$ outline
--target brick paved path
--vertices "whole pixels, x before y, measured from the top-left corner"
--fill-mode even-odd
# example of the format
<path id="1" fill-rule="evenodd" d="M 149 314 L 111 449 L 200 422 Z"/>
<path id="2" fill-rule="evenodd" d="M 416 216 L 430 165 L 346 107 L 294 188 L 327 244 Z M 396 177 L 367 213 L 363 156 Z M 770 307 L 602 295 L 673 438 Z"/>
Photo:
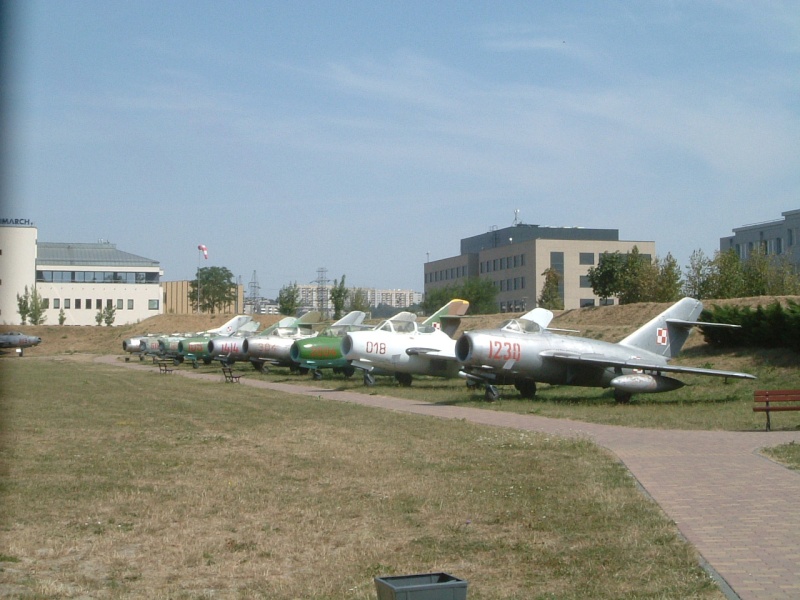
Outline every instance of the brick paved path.
<path id="1" fill-rule="evenodd" d="M 800 473 L 781 467 L 757 453 L 758 448 L 800 440 L 800 432 L 734 432 L 654 430 L 602 425 L 463 407 L 428 404 L 417 401 L 324 389 L 310 385 L 283 384 L 243 379 L 242 383 L 252 386 L 416 414 L 467 420 L 477 423 L 569 436 L 583 436 L 610 450 L 627 466 L 647 492 L 676 524 L 681 532 L 732 590 L 726 590 L 729 596 L 746 600 L 800 600 Z M 175 370 L 182 375 L 217 380 L 222 377 Z M 114 356 L 102 361 L 120 365 Z M 125 362 L 126 366 L 143 367 Z"/>

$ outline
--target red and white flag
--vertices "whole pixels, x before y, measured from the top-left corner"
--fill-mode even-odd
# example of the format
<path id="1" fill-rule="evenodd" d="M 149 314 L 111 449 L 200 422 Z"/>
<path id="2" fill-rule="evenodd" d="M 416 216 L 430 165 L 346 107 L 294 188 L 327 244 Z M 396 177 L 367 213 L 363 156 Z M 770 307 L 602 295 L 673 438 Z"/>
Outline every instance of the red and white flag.
<path id="1" fill-rule="evenodd" d="M 206 260 L 208 259 L 208 253 L 207 248 L 205 245 L 201 244 L 199 245 L 198 246 L 198 250 L 201 251 L 202 251 L 203 255 Z"/>

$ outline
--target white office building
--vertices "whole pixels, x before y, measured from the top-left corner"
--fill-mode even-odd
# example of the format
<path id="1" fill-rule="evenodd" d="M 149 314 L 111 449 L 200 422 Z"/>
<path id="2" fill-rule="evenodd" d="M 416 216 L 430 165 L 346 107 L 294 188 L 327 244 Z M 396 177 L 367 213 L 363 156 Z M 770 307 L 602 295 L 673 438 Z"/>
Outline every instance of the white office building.
<path id="1" fill-rule="evenodd" d="M 36 228 L 31 221 L 20 219 L 0 220 L 0 322 L 7 325 L 20 323 L 17 295 L 23 296 L 26 286 L 30 292 L 35 287 L 45 304 L 45 325 L 97 325 L 96 314 L 110 307 L 114 309 L 114 325 L 135 323 L 163 312 L 161 280 L 163 273 L 157 261 L 118 250 L 115 244 L 106 242 L 92 243 L 58 243 L 38 242 Z"/>

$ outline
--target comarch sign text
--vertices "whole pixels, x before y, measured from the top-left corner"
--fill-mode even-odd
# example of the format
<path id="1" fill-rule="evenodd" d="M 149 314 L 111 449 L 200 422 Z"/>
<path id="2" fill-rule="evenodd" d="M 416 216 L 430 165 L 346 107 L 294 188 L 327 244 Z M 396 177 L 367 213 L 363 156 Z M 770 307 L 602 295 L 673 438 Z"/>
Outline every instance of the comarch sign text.
<path id="1" fill-rule="evenodd" d="M 11 218 L 0 218 L 0 226 L 33 226 L 33 221 L 29 219 Z"/>

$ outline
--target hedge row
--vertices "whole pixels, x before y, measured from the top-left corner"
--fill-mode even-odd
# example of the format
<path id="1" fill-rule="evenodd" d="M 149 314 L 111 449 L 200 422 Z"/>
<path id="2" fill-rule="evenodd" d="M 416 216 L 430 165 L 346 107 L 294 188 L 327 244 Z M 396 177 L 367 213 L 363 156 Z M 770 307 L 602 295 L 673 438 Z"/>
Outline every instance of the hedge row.
<path id="1" fill-rule="evenodd" d="M 714 305 L 711 310 L 705 309 L 698 320 L 713 323 L 727 323 L 741 326 L 741 329 L 710 327 L 700 327 L 706 342 L 713 345 L 727 347 L 750 347 L 769 348 L 782 347 L 800 351 L 800 303 L 789 300 L 786 307 L 776 301 L 765 308 L 760 305 L 755 309 L 749 307 L 723 306 Z"/>

